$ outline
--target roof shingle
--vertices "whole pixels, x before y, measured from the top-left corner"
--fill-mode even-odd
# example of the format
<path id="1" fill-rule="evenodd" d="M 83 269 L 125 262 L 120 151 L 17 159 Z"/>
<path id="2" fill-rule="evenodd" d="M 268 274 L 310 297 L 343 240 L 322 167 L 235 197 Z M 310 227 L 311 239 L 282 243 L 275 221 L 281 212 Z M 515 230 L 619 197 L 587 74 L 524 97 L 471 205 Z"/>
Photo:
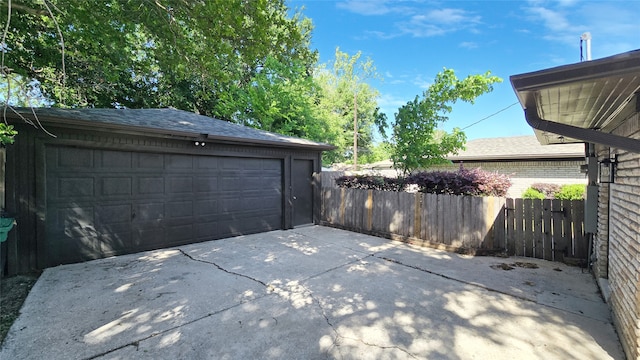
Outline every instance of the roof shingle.
<path id="1" fill-rule="evenodd" d="M 466 143 L 466 149 L 461 151 L 456 155 L 449 155 L 447 158 L 452 161 L 475 160 L 502 160 L 525 159 L 573 158 L 584 157 L 584 143 L 579 143 L 548 145 L 541 145 L 535 136 L 522 136 L 491 138 L 474 139 Z"/>
<path id="2" fill-rule="evenodd" d="M 277 145 L 282 146 L 312 148 L 320 150 L 330 150 L 334 148 L 330 145 L 300 138 L 282 135 L 252 128 L 197 114 L 175 109 L 102 109 L 94 108 L 72 109 L 48 108 L 16 108 L 16 112 L 25 117 L 33 120 L 32 110 L 38 117 L 39 121 L 46 123 L 71 124 L 82 125 L 99 124 L 118 127 L 124 127 L 147 132 L 151 130 L 157 133 L 173 133 L 185 136 L 202 137 L 215 140 Z M 16 120 L 17 115 L 8 111 L 7 116 Z"/>

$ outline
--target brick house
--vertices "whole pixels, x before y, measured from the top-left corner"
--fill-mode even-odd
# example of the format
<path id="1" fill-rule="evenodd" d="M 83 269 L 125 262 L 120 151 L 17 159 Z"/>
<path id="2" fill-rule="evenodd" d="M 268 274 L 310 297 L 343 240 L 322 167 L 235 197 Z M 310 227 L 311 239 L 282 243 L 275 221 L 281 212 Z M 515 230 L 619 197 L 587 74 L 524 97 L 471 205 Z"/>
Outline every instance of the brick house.
<path id="1" fill-rule="evenodd" d="M 585 143 L 588 168 L 588 189 L 585 217 L 585 230 L 593 241 L 592 257 L 593 271 L 601 290 L 613 313 L 614 322 L 628 359 L 640 359 L 640 75 L 640 49 L 606 58 L 511 76 L 511 83 L 524 109 L 526 121 L 532 126 L 541 144 Z"/>
<path id="2" fill-rule="evenodd" d="M 449 155 L 447 158 L 452 164 L 432 166 L 427 170 L 437 170 L 456 171 L 462 164 L 466 169 L 478 168 L 507 175 L 511 178 L 512 185 L 506 195 L 512 198 L 519 198 L 526 189 L 535 183 L 549 183 L 561 185 L 568 184 L 586 184 L 586 176 L 581 170 L 581 166 L 585 164 L 585 153 L 583 144 L 564 144 L 544 146 L 539 143 L 534 135 L 529 136 L 521 136 L 473 139 L 466 143 L 465 148 L 456 155 Z M 389 175 L 395 175 L 391 161 L 383 161 L 363 167 Z"/>

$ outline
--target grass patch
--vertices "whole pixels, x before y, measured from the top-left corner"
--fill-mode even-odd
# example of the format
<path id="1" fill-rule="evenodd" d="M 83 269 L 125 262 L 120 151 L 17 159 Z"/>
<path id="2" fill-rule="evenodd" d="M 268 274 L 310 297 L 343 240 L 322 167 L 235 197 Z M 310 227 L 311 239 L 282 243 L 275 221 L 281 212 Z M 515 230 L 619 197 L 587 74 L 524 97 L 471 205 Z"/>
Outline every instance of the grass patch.
<path id="1" fill-rule="evenodd" d="M 38 274 L 30 274 L 26 275 L 21 275 L 4 278 L 0 278 L 0 344 L 2 344 L 11 326 L 20 314 L 20 310 L 28 294 L 40 275 Z"/>

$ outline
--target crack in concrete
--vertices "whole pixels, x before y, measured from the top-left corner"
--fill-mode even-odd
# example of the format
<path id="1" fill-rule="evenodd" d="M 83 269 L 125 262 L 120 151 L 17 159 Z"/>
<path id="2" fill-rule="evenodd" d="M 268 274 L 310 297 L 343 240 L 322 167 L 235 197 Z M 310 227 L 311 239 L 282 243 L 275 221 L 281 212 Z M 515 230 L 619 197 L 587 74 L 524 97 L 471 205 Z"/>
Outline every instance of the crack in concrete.
<path id="1" fill-rule="evenodd" d="M 343 338 L 355 341 L 357 341 L 367 346 L 374 347 L 386 350 L 389 349 L 395 349 L 399 350 L 403 352 L 412 358 L 416 359 L 420 358 L 416 356 L 407 350 L 402 348 L 398 346 L 386 346 L 375 344 L 369 343 L 359 338 L 343 337 Z"/>
<path id="2" fill-rule="evenodd" d="M 99 353 L 83 359 L 84 360 L 91 360 L 96 359 L 102 357 L 119 350 L 132 346 L 136 348 L 136 352 L 138 350 L 141 342 L 148 340 L 155 337 L 175 330 L 192 324 L 202 320 L 222 313 L 242 305 L 248 302 L 258 300 L 268 295 L 264 295 L 247 301 L 242 301 L 238 303 L 223 309 L 213 312 L 207 314 L 203 316 L 184 323 L 179 325 L 174 326 L 164 330 L 153 333 L 147 336 L 130 342 L 109 350 Z"/>
<path id="3" fill-rule="evenodd" d="M 269 285 L 260 280 L 254 278 L 247 275 L 227 270 L 215 263 L 215 262 L 203 260 L 195 258 L 187 253 L 181 249 L 178 249 L 183 255 L 190 259 L 194 261 L 201 262 L 207 264 L 213 265 L 214 266 L 218 269 L 229 274 L 246 278 L 262 285 L 269 290 L 270 286 Z"/>
<path id="4" fill-rule="evenodd" d="M 382 256 L 373 255 L 376 258 L 393 263 L 437 276 L 453 281 L 483 289 L 487 291 L 504 295 L 552 309 L 580 316 L 608 324 L 608 322 L 580 313 L 573 312 L 568 310 L 547 304 L 538 302 L 539 301 L 522 296 L 486 286 L 481 284 L 463 280 L 440 273 L 426 269 L 413 265 L 406 264 L 394 259 Z"/>
<path id="5" fill-rule="evenodd" d="M 364 260 L 370 257 L 375 257 L 375 254 L 370 254 L 363 257 L 359 258 L 353 260 L 334 267 L 328 269 L 319 273 L 311 275 L 305 278 L 300 280 L 302 282 L 321 276 L 338 269 L 346 266 L 351 265 Z"/>
<path id="6" fill-rule="evenodd" d="M 207 314 L 203 316 L 184 323 L 158 332 L 151 334 L 147 336 L 130 342 L 117 347 L 83 359 L 84 360 L 91 360 L 99 358 L 119 350 L 132 346 L 138 349 L 141 342 L 148 340 L 152 338 L 194 323 L 229 310 L 244 304 L 248 302 L 260 299 L 269 295 L 269 293 L 261 296 L 257 296 L 251 300 L 241 301 L 238 303 L 229 307 Z M 197 259 L 187 253 L 181 249 L 177 250 L 191 260 L 215 266 L 218 269 L 229 274 L 246 278 L 262 285 L 268 290 L 272 288 L 271 286 L 259 280 L 246 275 L 227 270 L 215 263 L 214 262 Z M 277 324 L 277 319 L 274 319 Z"/>
<path id="7" fill-rule="evenodd" d="M 324 318 L 326 322 L 334 333 L 334 338 L 330 348 L 326 352 L 325 354 L 328 355 L 332 348 L 336 348 L 340 352 L 339 344 L 338 343 L 340 338 L 342 337 L 337 330 L 328 317 L 324 308 L 319 300 L 314 296 L 312 291 L 304 285 L 299 285 L 306 290 L 313 301 L 317 306 L 320 310 L 321 314 Z M 343 355 L 340 353 L 341 357 Z"/>

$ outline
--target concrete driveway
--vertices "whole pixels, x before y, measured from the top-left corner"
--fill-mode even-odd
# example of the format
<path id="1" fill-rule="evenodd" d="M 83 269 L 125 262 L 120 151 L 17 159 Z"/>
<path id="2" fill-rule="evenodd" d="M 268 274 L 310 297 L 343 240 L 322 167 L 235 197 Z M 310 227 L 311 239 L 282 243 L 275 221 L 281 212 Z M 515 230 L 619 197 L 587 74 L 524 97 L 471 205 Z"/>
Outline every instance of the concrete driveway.
<path id="1" fill-rule="evenodd" d="M 46 269 L 33 288 L 0 353 L 2 359 L 348 359 L 624 359 L 608 310 L 591 275 L 571 266 L 532 259 L 464 256 L 321 226 L 244 236 Z"/>

